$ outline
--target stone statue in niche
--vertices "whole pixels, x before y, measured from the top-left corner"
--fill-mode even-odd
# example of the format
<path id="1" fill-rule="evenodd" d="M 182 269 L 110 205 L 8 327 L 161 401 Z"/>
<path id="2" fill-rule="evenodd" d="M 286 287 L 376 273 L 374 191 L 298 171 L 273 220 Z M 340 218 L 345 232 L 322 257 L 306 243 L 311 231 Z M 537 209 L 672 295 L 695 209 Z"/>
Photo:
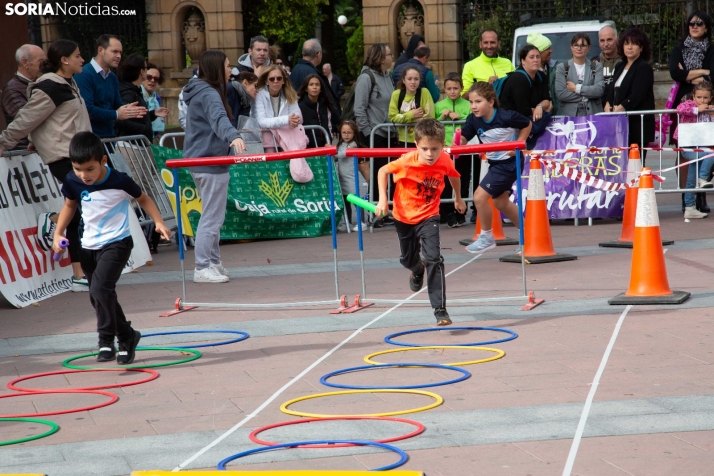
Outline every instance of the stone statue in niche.
<path id="1" fill-rule="evenodd" d="M 400 41 L 403 49 L 407 48 L 411 36 L 415 34 L 424 35 L 424 17 L 415 7 L 410 5 L 404 13 L 398 17 L 398 28 L 400 37 Z"/>
<path id="2" fill-rule="evenodd" d="M 192 9 L 189 16 L 183 24 L 182 33 L 185 47 L 191 61 L 191 67 L 197 66 L 199 61 L 200 56 L 206 49 L 205 26 L 205 22 L 200 11 L 196 9 Z"/>

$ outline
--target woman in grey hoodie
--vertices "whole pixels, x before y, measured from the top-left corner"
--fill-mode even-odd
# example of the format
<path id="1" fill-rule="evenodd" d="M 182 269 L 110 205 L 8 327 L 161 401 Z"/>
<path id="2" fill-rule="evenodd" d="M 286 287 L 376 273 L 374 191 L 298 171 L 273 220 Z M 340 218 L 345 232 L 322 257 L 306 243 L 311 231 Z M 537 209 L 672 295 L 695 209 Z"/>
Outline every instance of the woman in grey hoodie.
<path id="1" fill-rule="evenodd" d="M 228 155 L 232 146 L 237 153 L 244 153 L 246 146 L 237 130 L 231 125 L 232 113 L 227 103 L 224 88 L 230 77 L 229 61 L 223 51 L 207 50 L 200 56 L 198 77 L 190 81 L 183 91 L 184 100 L 187 105 L 187 121 L 192 126 L 187 129 L 184 141 L 183 158 L 194 158 L 224 156 Z M 228 281 L 228 275 L 221 262 L 219 249 L 220 231 L 224 221 L 227 204 L 227 194 L 229 178 L 229 166 L 201 166 L 191 168 L 191 173 L 202 201 L 202 212 L 196 232 L 194 282 L 203 283 L 220 283 Z"/>

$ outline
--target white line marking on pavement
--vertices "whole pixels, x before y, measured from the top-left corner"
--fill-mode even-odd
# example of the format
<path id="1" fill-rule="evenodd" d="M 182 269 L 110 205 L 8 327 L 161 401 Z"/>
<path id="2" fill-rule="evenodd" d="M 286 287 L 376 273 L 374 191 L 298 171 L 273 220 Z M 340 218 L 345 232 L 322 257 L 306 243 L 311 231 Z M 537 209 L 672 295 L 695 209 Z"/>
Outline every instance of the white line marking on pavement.
<path id="1" fill-rule="evenodd" d="M 222 441 L 249 421 L 256 416 L 287 389 L 302 378 L 310 371 L 351 340 L 364 330 L 406 303 L 399 303 L 355 331 L 348 337 L 325 354 L 308 367 L 278 390 L 254 411 L 223 434 L 172 470 L 174 472 L 180 471 L 192 462 Z M 479 258 L 483 254 L 479 254 L 450 272 L 446 276 L 453 274 L 467 265 Z M 411 300 L 427 288 L 425 287 L 419 291 L 406 298 L 405 301 Z"/>
<path id="2" fill-rule="evenodd" d="M 632 309 L 632 305 L 628 305 L 622 313 L 616 325 L 609 343 L 606 349 L 599 367 L 592 383 L 580 418 L 562 476 L 570 476 L 588 416 L 600 379 L 605 369 L 610 354 L 618 335 L 623 322 L 628 312 Z"/>

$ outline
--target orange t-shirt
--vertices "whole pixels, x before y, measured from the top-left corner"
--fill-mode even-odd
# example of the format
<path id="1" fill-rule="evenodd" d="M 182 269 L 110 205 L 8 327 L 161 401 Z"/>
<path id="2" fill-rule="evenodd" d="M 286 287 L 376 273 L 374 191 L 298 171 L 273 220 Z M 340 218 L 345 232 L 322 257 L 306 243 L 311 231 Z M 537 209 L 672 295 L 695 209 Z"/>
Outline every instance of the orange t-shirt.
<path id="1" fill-rule="evenodd" d="M 431 217 L 439 215 L 440 196 L 445 186 L 446 177 L 460 177 L 450 156 L 443 151 L 435 163 L 431 166 L 418 162 L 418 152 L 414 151 L 403 155 L 385 166 L 388 173 L 393 174 L 396 187 L 394 196 L 393 217 L 398 221 L 409 224 L 417 224 Z"/>

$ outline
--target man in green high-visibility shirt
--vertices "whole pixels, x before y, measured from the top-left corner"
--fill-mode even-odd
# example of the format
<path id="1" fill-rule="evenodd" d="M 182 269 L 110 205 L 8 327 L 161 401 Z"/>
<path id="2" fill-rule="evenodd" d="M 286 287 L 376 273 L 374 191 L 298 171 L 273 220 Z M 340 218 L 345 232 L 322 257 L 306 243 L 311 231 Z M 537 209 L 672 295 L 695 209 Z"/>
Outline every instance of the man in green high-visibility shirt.
<path id="1" fill-rule="evenodd" d="M 481 38 L 479 42 L 479 47 L 482 51 L 479 56 L 465 64 L 462 75 L 463 85 L 462 97 L 468 100 L 467 92 L 473 83 L 478 82 L 487 82 L 491 84 L 498 79 L 504 77 L 509 73 L 515 70 L 510 60 L 499 56 L 499 52 L 501 44 L 497 32 L 492 29 L 486 29 L 481 34 Z"/>

